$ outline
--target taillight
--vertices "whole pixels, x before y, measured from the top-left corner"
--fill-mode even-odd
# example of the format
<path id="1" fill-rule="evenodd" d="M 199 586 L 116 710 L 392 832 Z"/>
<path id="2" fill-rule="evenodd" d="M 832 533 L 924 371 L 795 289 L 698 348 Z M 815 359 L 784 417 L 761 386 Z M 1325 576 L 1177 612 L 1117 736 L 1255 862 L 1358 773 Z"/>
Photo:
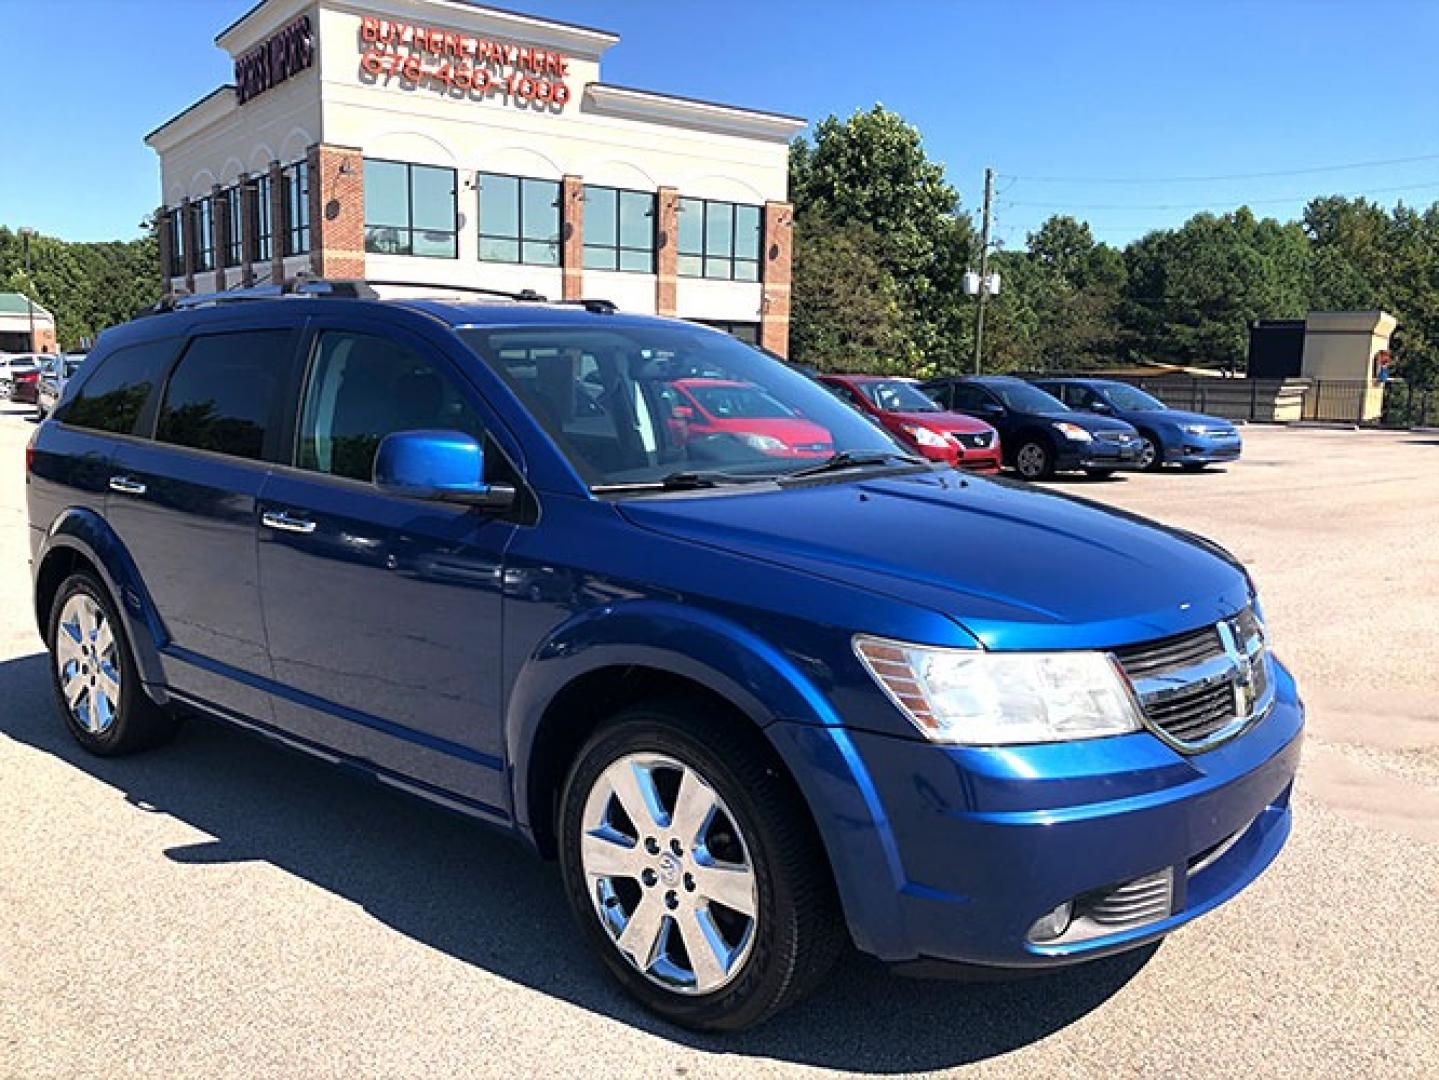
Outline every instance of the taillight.
<path id="1" fill-rule="evenodd" d="M 39 427 L 37 426 L 32 433 L 30 438 L 26 445 L 25 452 L 25 470 L 27 477 L 33 472 L 35 455 L 36 451 L 35 446 L 39 433 Z"/>
<path id="2" fill-rule="evenodd" d="M 22 372 L 17 374 L 16 380 L 20 382 L 38 382 L 39 376 L 39 372 Z"/>

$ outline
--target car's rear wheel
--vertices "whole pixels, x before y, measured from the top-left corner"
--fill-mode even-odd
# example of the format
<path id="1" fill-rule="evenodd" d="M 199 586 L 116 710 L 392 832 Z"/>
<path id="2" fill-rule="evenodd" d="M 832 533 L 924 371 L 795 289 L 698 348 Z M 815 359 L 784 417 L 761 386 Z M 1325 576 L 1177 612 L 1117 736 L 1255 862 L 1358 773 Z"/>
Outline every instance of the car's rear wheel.
<path id="1" fill-rule="evenodd" d="M 1025 480 L 1040 480 L 1052 476 L 1054 470 L 1052 456 L 1048 447 L 1040 440 L 1030 440 L 1019 446 L 1015 454 L 1015 469 Z"/>
<path id="2" fill-rule="evenodd" d="M 1163 463 L 1156 439 L 1147 433 L 1141 433 L 1138 440 L 1138 449 L 1136 462 L 1142 470 L 1158 470 Z"/>
<path id="3" fill-rule="evenodd" d="M 51 672 L 55 695 L 72 735 L 86 749 L 101 756 L 117 756 L 158 745 L 173 735 L 179 721 L 157 705 L 143 692 L 124 628 L 103 585 L 89 573 L 81 572 L 66 578 L 55 595 L 50 616 L 48 641 L 52 657 Z"/>
<path id="4" fill-rule="evenodd" d="M 806 810 L 789 781 L 730 718 L 679 700 L 631 707 L 602 728 L 581 751 L 567 779 L 561 802 L 560 857 L 567 895 L 578 920 L 607 967 L 635 998 L 670 1021 L 696 1029 L 737 1030 L 756 1025 L 807 993 L 821 980 L 847 941 L 828 869 Z"/>

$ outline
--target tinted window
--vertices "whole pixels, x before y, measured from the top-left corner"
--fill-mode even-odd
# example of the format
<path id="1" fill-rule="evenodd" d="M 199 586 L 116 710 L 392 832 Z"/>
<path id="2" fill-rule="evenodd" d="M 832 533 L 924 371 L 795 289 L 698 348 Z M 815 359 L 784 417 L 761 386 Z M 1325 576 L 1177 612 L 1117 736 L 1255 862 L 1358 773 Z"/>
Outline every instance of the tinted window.
<path id="1" fill-rule="evenodd" d="M 172 339 L 121 348 L 97 363 L 73 399 L 57 413 L 57 418 L 69 425 L 114 433 L 133 434 L 148 398 L 163 376 L 165 369 L 176 353 L 180 341 Z"/>
<path id="2" fill-rule="evenodd" d="M 978 411 L 988 404 L 992 404 L 992 400 L 983 390 L 976 386 L 959 383 L 950 385 L 950 401 L 951 407 L 963 411 Z"/>
<path id="3" fill-rule="evenodd" d="M 256 460 L 262 458 L 266 435 L 271 426 L 291 355 L 291 334 L 284 330 L 234 333 L 195 338 L 170 378 L 155 435 L 159 441 Z"/>
<path id="4" fill-rule="evenodd" d="M 298 464 L 307 469 L 363 481 L 371 480 L 374 458 L 382 438 L 392 432 L 414 430 L 455 430 L 482 437 L 481 421 L 451 383 L 417 353 L 400 344 L 376 336 L 335 332 L 322 335 L 315 357 L 300 428 Z"/>
<path id="5" fill-rule="evenodd" d="M 1070 411 L 1059 399 L 1019 379 L 997 381 L 988 388 L 1009 408 L 1018 412 L 1041 413 Z"/>

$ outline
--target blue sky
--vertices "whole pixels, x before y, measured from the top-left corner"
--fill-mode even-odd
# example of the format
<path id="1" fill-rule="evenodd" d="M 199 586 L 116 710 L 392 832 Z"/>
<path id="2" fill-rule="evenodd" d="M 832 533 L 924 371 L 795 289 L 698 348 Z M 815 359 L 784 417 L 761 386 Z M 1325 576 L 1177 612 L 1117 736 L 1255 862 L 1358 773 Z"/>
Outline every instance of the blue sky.
<path id="1" fill-rule="evenodd" d="M 1428 0 L 1127 0 L 871 0 L 507 0 L 504 6 L 617 31 L 622 39 L 603 62 L 606 81 L 819 118 L 883 103 L 917 124 L 969 209 L 978 206 L 985 165 L 1000 173 L 996 236 L 1010 248 L 1053 211 L 1089 219 L 1100 239 L 1122 243 L 1154 227 L 1178 224 L 1197 208 L 1227 209 L 1246 201 L 1261 213 L 1293 218 L 1311 194 L 1336 192 L 1426 204 L 1439 198 L 1439 129 L 1434 72 L 1439 51 L 1439 4 Z M 15 44 L 0 72 L 0 222 L 79 240 L 129 238 L 158 199 L 158 162 L 141 141 L 145 133 L 230 77 L 228 58 L 211 43 L 215 33 L 250 6 L 250 0 L 0 0 L 3 41 Z M 1184 181 L 1163 178 L 1290 172 L 1369 161 L 1389 164 L 1245 179 Z"/>

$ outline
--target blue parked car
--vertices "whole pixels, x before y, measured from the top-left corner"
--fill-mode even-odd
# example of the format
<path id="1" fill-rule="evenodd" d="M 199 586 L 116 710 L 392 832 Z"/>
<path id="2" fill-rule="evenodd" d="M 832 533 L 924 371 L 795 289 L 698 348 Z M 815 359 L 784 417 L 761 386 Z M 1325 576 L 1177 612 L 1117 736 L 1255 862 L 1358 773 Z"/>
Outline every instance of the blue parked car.
<path id="1" fill-rule="evenodd" d="M 1140 466 L 1146 469 L 1157 469 L 1168 463 L 1178 464 L 1187 470 L 1197 471 L 1210 464 L 1238 460 L 1242 450 L 1242 441 L 1235 424 L 1223 418 L 1172 409 L 1155 397 L 1127 383 L 1103 379 L 1062 378 L 1034 380 L 1035 385 L 1063 401 L 1073 409 L 1121 419 L 1134 426 L 1140 435 Z"/>
<path id="2" fill-rule="evenodd" d="M 1062 495 L 969 476 L 917 458 L 814 381 L 723 333 L 678 321 L 517 297 L 399 299 L 359 282 L 196 299 L 106 332 L 26 455 L 35 608 L 65 725 L 87 751 L 112 756 L 162 744 L 186 715 L 233 724 L 490 823 L 557 861 L 579 931 L 622 985 L 649 1008 L 682 1026 L 733 1030 L 757 1023 L 816 987 L 839 953 L 852 946 L 897 967 L 1023 972 L 1066 965 L 1148 944 L 1234 896 L 1266 868 L 1286 840 L 1304 717 L 1293 679 L 1271 652 L 1253 582 L 1229 554 L 1200 538 Z M 699 431 L 673 384 L 713 380 L 768 427 Z M 828 457 L 786 444 L 772 418 L 794 415 L 827 433 Z"/>
<path id="3" fill-rule="evenodd" d="M 1026 480 L 1044 480 L 1061 471 L 1083 471 L 1096 478 L 1108 477 L 1118 470 L 1137 468 L 1138 436 L 1134 428 L 1121 420 L 1074 411 L 1056 398 L 1023 380 L 1012 376 L 951 376 L 931 380 L 921 385 L 925 393 L 946 408 L 984 420 L 998 430 L 1005 463 Z"/>

